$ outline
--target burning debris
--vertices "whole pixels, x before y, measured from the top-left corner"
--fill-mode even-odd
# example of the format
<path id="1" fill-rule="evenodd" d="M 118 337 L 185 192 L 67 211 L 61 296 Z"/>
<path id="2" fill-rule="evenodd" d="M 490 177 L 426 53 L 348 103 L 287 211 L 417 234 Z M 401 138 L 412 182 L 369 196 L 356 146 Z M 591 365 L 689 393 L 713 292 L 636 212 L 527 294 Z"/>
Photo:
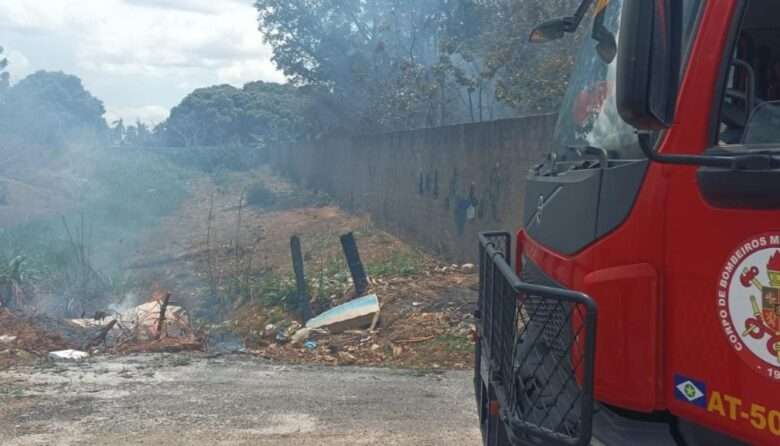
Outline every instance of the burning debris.
<path id="1" fill-rule="evenodd" d="M 126 353 L 139 352 L 172 352 L 204 350 L 204 339 L 192 328 L 188 313 L 181 307 L 171 302 L 169 293 L 161 291 L 153 293 L 150 301 L 124 312 L 112 315 L 102 313 L 93 318 L 85 318 L 60 321 L 43 316 L 35 316 L 0 308 L 0 367 L 17 363 L 20 359 L 29 360 L 45 358 L 52 360 L 84 360 L 91 354 L 106 352 Z"/>
<path id="2" fill-rule="evenodd" d="M 159 339 L 164 336 L 180 338 L 193 335 L 189 315 L 182 307 L 170 302 L 170 293 L 163 291 L 153 293 L 151 301 L 134 308 L 120 317 L 131 328 L 138 340 L 148 340 Z"/>
<path id="3" fill-rule="evenodd" d="M 0 308 L 0 367 L 22 362 L 49 359 L 49 353 L 69 350 L 82 351 L 90 355 L 194 351 L 213 355 L 243 353 L 294 363 L 467 367 L 473 347 L 470 337 L 473 321 L 470 314 L 476 300 L 476 266 L 442 264 L 388 234 L 373 228 L 367 218 L 349 215 L 332 206 L 304 208 L 267 212 L 243 208 L 241 226 L 229 218 L 234 200 L 212 203 L 205 198 L 215 193 L 204 185 L 183 208 L 186 218 L 175 218 L 139 258 L 173 258 L 172 263 L 147 262 L 142 272 L 134 268 L 132 275 L 144 274 L 143 284 L 164 282 L 170 291 L 151 292 L 147 299 L 136 300 L 137 290 L 125 299 L 141 305 L 93 305 L 91 314 L 77 319 L 53 319 Z M 230 243 L 214 238 L 218 228 L 230 227 Z M 182 221 L 194 225 L 182 229 Z M 192 284 L 204 284 L 202 289 L 194 288 Z"/>
<path id="4" fill-rule="evenodd" d="M 170 293 L 166 291 L 155 291 L 148 302 L 133 308 L 126 312 L 117 315 L 115 319 L 106 326 L 108 332 L 116 331 L 110 344 L 115 351 L 122 353 L 159 352 L 202 351 L 204 347 L 204 339 L 192 327 L 188 312 L 182 307 L 172 302 Z"/>

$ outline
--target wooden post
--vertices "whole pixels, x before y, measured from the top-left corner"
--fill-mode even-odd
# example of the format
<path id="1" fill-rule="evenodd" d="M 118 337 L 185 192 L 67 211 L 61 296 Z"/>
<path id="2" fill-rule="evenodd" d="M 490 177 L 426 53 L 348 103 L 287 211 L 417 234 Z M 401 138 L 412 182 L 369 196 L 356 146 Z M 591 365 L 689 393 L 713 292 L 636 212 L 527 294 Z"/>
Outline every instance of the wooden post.
<path id="1" fill-rule="evenodd" d="M 290 240 L 291 252 L 294 272 L 295 276 L 297 292 L 297 299 L 302 318 L 304 323 L 312 316 L 305 278 L 304 271 L 304 265 L 301 246 L 301 242 L 299 236 L 293 236 Z"/>
<path id="2" fill-rule="evenodd" d="M 357 297 L 365 295 L 368 289 L 368 280 L 362 263 L 360 257 L 357 245 L 353 233 L 351 232 L 341 236 L 341 243 L 353 281 Z"/>
<path id="3" fill-rule="evenodd" d="M 157 328 L 156 339 L 158 340 L 162 338 L 163 331 L 165 328 L 166 313 L 169 302 L 170 297 L 170 293 L 166 292 L 164 298 L 160 302 L 160 313 L 158 321 Z"/>

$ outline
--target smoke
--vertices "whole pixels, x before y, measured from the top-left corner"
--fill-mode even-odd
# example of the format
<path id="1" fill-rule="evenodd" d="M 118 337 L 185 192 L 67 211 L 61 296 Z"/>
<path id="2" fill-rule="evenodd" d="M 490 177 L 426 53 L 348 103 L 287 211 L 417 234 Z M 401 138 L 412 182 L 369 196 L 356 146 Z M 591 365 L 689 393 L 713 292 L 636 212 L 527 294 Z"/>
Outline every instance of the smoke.
<path id="1" fill-rule="evenodd" d="M 138 254 L 146 237 L 165 215 L 172 213 L 187 193 L 187 176 L 163 156 L 150 150 L 128 149 L 108 146 L 104 133 L 94 128 L 76 126 L 59 128 L 57 142 L 47 143 L 28 134 L 38 124 L 30 116 L 24 121 L 17 116 L 15 130 L 3 129 L 0 133 L 0 157 L 6 161 L 0 164 L 0 266 L 16 258 L 25 258 L 23 276 L 18 281 L 28 304 L 39 311 L 55 316 L 77 317 L 84 313 L 91 314 L 112 304 L 123 310 L 139 303 L 132 291 L 133 277 L 128 272 L 128 265 Z"/>

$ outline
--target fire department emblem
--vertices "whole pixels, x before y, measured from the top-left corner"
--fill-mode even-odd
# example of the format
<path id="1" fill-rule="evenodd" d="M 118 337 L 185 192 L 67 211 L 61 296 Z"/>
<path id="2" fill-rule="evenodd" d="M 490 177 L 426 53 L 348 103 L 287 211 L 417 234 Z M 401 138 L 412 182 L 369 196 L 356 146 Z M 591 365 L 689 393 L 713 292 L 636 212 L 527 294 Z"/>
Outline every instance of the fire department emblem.
<path id="1" fill-rule="evenodd" d="M 780 233 L 769 233 L 747 240 L 732 253 L 720 274 L 717 294 L 718 302 L 718 314 L 722 327 L 730 345 L 745 362 L 758 372 L 769 378 L 780 380 Z"/>

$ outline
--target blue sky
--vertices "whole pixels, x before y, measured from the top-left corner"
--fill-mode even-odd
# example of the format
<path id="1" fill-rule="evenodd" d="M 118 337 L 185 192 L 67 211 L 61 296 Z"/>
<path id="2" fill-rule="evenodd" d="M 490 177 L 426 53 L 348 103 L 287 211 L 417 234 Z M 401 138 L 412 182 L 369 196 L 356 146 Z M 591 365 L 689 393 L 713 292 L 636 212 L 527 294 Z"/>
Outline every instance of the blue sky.
<path id="1" fill-rule="evenodd" d="M 105 102 L 108 121 L 121 117 L 128 121 L 139 119 L 152 124 L 163 120 L 169 110 L 194 88 L 216 84 L 227 83 L 239 86 L 249 81 L 258 80 L 284 82 L 284 77 L 270 62 L 271 51 L 262 41 L 262 36 L 257 29 L 256 15 L 252 0 L 0 0 L 0 43 L 5 49 L 10 62 L 9 70 L 13 81 L 39 69 L 63 71 L 81 77 L 87 89 Z"/>

